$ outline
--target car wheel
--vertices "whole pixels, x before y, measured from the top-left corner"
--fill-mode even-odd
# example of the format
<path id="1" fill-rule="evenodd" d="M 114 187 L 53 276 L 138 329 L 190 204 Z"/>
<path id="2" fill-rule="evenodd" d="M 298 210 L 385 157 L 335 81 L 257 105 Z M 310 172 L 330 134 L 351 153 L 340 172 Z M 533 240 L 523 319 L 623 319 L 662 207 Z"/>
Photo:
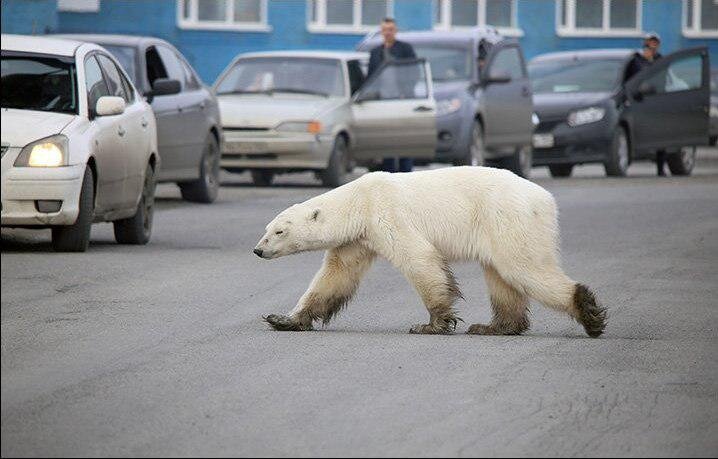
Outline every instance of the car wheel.
<path id="1" fill-rule="evenodd" d="M 696 162 L 696 147 L 684 147 L 678 152 L 669 154 L 666 159 L 671 174 L 677 176 L 686 176 L 691 174 Z"/>
<path id="2" fill-rule="evenodd" d="M 340 135 L 335 139 L 333 148 L 327 168 L 321 172 L 321 180 L 324 187 L 337 187 L 343 185 L 346 181 L 347 176 L 351 165 L 351 160 L 348 149 L 346 139 Z"/>
<path id="3" fill-rule="evenodd" d="M 517 148 L 515 153 L 511 156 L 500 159 L 499 162 L 500 167 L 507 169 L 519 176 L 525 178 L 529 178 L 532 166 L 532 147 L 527 146 Z"/>
<path id="4" fill-rule="evenodd" d="M 553 165 L 549 165 L 549 170 L 552 177 L 557 178 L 562 178 L 569 177 L 572 173 L 574 165 L 572 164 L 557 164 Z"/>
<path id="5" fill-rule="evenodd" d="M 275 176 L 275 172 L 269 169 L 255 169 L 251 171 L 252 180 L 255 186 L 264 187 L 272 186 L 271 185 Z"/>
<path id="6" fill-rule="evenodd" d="M 154 210 L 155 192 L 155 187 L 156 183 L 152 166 L 148 164 L 146 169 L 144 182 L 142 192 L 135 216 L 126 219 L 118 220 L 113 223 L 115 238 L 118 243 L 123 244 L 143 245 L 149 242 L 151 234 Z"/>
<path id="7" fill-rule="evenodd" d="M 613 176 L 622 177 L 626 176 L 628 167 L 630 163 L 630 145 L 626 131 L 623 127 L 619 127 L 615 132 L 611 147 L 610 156 L 608 160 L 604 164 L 605 171 L 608 176 Z"/>
<path id="8" fill-rule="evenodd" d="M 182 195 L 183 199 L 192 202 L 211 203 L 216 200 L 219 190 L 220 153 L 217 141 L 213 134 L 209 134 L 204 146 L 199 170 L 200 178 L 196 181 L 178 184 Z"/>
<path id="9" fill-rule="evenodd" d="M 82 252 L 86 251 L 89 244 L 92 223 L 94 215 L 94 179 L 93 174 L 89 166 L 86 166 L 79 201 L 79 211 L 77 219 L 73 225 L 52 227 L 52 244 L 55 251 L 62 252 Z"/>
<path id="10" fill-rule="evenodd" d="M 485 150 L 483 128 L 482 124 L 478 121 L 475 121 L 472 128 L 470 144 L 467 153 L 465 157 L 458 160 L 454 161 L 454 165 L 459 166 L 483 166 L 485 163 Z"/>

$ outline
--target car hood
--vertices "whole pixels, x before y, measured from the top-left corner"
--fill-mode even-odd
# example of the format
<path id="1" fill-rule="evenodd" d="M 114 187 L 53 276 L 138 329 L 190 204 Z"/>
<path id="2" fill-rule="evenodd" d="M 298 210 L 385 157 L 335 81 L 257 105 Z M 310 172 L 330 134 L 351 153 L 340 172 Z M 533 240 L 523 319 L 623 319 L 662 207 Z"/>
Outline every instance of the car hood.
<path id="1" fill-rule="evenodd" d="M 533 98 L 534 110 L 540 118 L 543 117 L 563 117 L 576 108 L 580 108 L 595 104 L 599 104 L 611 97 L 612 94 L 608 92 L 600 92 L 598 93 L 556 93 L 534 94 Z"/>
<path id="2" fill-rule="evenodd" d="M 450 99 L 456 97 L 460 97 L 468 94 L 468 88 L 470 84 L 468 81 L 454 81 L 450 82 L 433 82 L 434 94 L 434 99 L 439 100 Z"/>
<path id="3" fill-rule="evenodd" d="M 2 109 L 0 117 L 0 135 L 2 144 L 11 147 L 23 147 L 32 142 L 53 135 L 58 134 L 77 116 L 72 114 L 28 110 L 10 109 Z"/>
<path id="4" fill-rule="evenodd" d="M 217 95 L 222 122 L 225 128 L 242 127 L 265 128 L 271 128 L 284 121 L 307 121 L 315 119 L 327 111 L 343 103 L 345 99 L 297 95 Z"/>

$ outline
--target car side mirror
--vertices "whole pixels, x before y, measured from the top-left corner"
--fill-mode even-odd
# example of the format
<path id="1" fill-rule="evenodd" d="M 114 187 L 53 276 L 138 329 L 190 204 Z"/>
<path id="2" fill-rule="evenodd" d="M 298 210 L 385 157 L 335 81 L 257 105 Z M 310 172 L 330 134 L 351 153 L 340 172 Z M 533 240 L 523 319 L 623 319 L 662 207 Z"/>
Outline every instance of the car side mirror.
<path id="1" fill-rule="evenodd" d="M 126 106 L 125 100 L 121 97 L 113 96 L 101 96 L 97 101 L 95 108 L 95 116 L 109 116 L 118 115 L 124 113 Z"/>
<path id="2" fill-rule="evenodd" d="M 508 83 L 511 81 L 511 77 L 509 73 L 504 71 L 490 71 L 485 81 L 486 84 L 499 84 Z"/>
<path id="3" fill-rule="evenodd" d="M 655 95 L 657 92 L 656 86 L 648 82 L 644 82 L 639 85 L 637 90 L 634 95 L 634 98 L 639 101 L 648 96 Z"/>
<path id="4" fill-rule="evenodd" d="M 145 95 L 150 103 L 154 97 L 159 96 L 178 94 L 181 90 L 181 84 L 178 80 L 174 79 L 162 78 L 158 78 L 153 82 L 151 91 Z"/>

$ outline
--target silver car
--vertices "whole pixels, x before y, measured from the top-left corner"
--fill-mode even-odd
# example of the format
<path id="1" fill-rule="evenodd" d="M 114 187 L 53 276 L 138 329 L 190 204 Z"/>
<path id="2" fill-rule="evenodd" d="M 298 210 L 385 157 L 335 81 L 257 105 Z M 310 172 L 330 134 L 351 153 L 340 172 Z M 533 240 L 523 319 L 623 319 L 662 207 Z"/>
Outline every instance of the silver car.
<path id="1" fill-rule="evenodd" d="M 348 52 L 284 51 L 245 54 L 238 56 L 219 77 L 214 86 L 218 98 L 223 126 L 224 147 L 221 158 L 221 167 L 231 172 L 251 171 L 255 185 L 269 185 L 276 174 L 301 171 L 315 171 L 326 187 L 340 186 L 354 166 L 374 164 L 385 157 L 433 158 L 437 135 L 434 100 L 429 65 L 423 60 L 394 61 L 384 66 L 367 79 L 363 69 L 368 56 L 364 53 Z"/>

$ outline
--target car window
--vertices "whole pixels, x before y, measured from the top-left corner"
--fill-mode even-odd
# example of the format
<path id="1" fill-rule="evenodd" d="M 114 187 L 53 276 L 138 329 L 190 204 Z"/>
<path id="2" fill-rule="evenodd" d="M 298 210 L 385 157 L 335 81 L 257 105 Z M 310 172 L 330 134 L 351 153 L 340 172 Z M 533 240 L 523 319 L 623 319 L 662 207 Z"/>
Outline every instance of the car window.
<path id="1" fill-rule="evenodd" d="M 136 83 L 136 51 L 134 47 L 118 45 L 112 45 L 104 44 L 103 47 L 111 53 L 118 61 L 127 73 L 132 81 Z"/>
<path id="2" fill-rule="evenodd" d="M 186 88 L 192 90 L 197 89 L 201 86 L 195 74 L 188 64 L 184 61 L 180 59 L 180 63 L 183 69 L 185 86 Z"/>
<path id="3" fill-rule="evenodd" d="M 518 48 L 514 47 L 510 47 L 499 51 L 492 61 L 489 71 L 491 75 L 508 74 L 513 79 L 520 79 L 525 76 L 521 58 Z"/>
<path id="4" fill-rule="evenodd" d="M 126 94 L 120 73 L 112 60 L 106 56 L 98 53 L 97 58 L 105 74 L 110 95 L 114 96 L 121 97 L 127 102 L 129 101 L 127 94 Z"/>
<path id="5" fill-rule="evenodd" d="M 360 62 L 357 60 L 350 60 L 347 64 L 349 80 L 350 84 L 351 94 L 355 94 L 361 87 L 365 80 L 365 75 Z"/>
<path id="6" fill-rule="evenodd" d="M 77 113 L 77 81 L 74 60 L 50 57 L 43 57 L 33 54 L 13 53 L 9 56 L 3 51 L 1 63 L 1 107 L 9 108 L 69 113 Z"/>
<path id="7" fill-rule="evenodd" d="M 89 110 L 91 114 L 94 114 L 98 99 L 103 96 L 111 95 L 103 76 L 100 66 L 94 56 L 90 56 L 85 61 L 85 80 Z"/>
<path id="8" fill-rule="evenodd" d="M 182 64 L 174 52 L 170 49 L 164 46 L 158 46 L 156 47 L 158 54 L 159 54 L 167 74 L 167 78 L 174 79 L 179 81 L 183 89 L 185 88 L 185 71 L 183 68 Z"/>
<path id="9" fill-rule="evenodd" d="M 147 73 L 147 78 L 151 89 L 155 80 L 161 78 L 168 78 L 168 74 L 155 46 L 148 48 L 145 54 Z"/>
<path id="10" fill-rule="evenodd" d="M 532 61 L 529 66 L 529 73 L 534 94 L 549 93 L 608 92 L 614 90 L 621 81 L 625 61 L 617 59 L 579 59 L 572 57 L 566 58 Z"/>
<path id="11" fill-rule="evenodd" d="M 362 89 L 363 97 L 366 100 L 423 99 L 428 97 L 427 78 L 425 71 L 425 66 L 422 61 L 405 62 L 395 61 L 381 68 L 380 72 Z"/>
<path id="12" fill-rule="evenodd" d="M 649 84 L 655 87 L 657 93 L 668 93 L 698 89 L 703 86 L 702 82 L 703 66 L 702 56 L 694 55 L 678 59 L 673 62 L 666 68 L 645 80 Z"/>
<path id="13" fill-rule="evenodd" d="M 436 82 L 467 80 L 471 79 L 472 73 L 473 60 L 470 48 L 462 47 L 441 46 L 432 44 L 422 44 L 415 46 L 415 51 L 417 56 L 425 58 L 431 65 L 432 78 Z"/>

